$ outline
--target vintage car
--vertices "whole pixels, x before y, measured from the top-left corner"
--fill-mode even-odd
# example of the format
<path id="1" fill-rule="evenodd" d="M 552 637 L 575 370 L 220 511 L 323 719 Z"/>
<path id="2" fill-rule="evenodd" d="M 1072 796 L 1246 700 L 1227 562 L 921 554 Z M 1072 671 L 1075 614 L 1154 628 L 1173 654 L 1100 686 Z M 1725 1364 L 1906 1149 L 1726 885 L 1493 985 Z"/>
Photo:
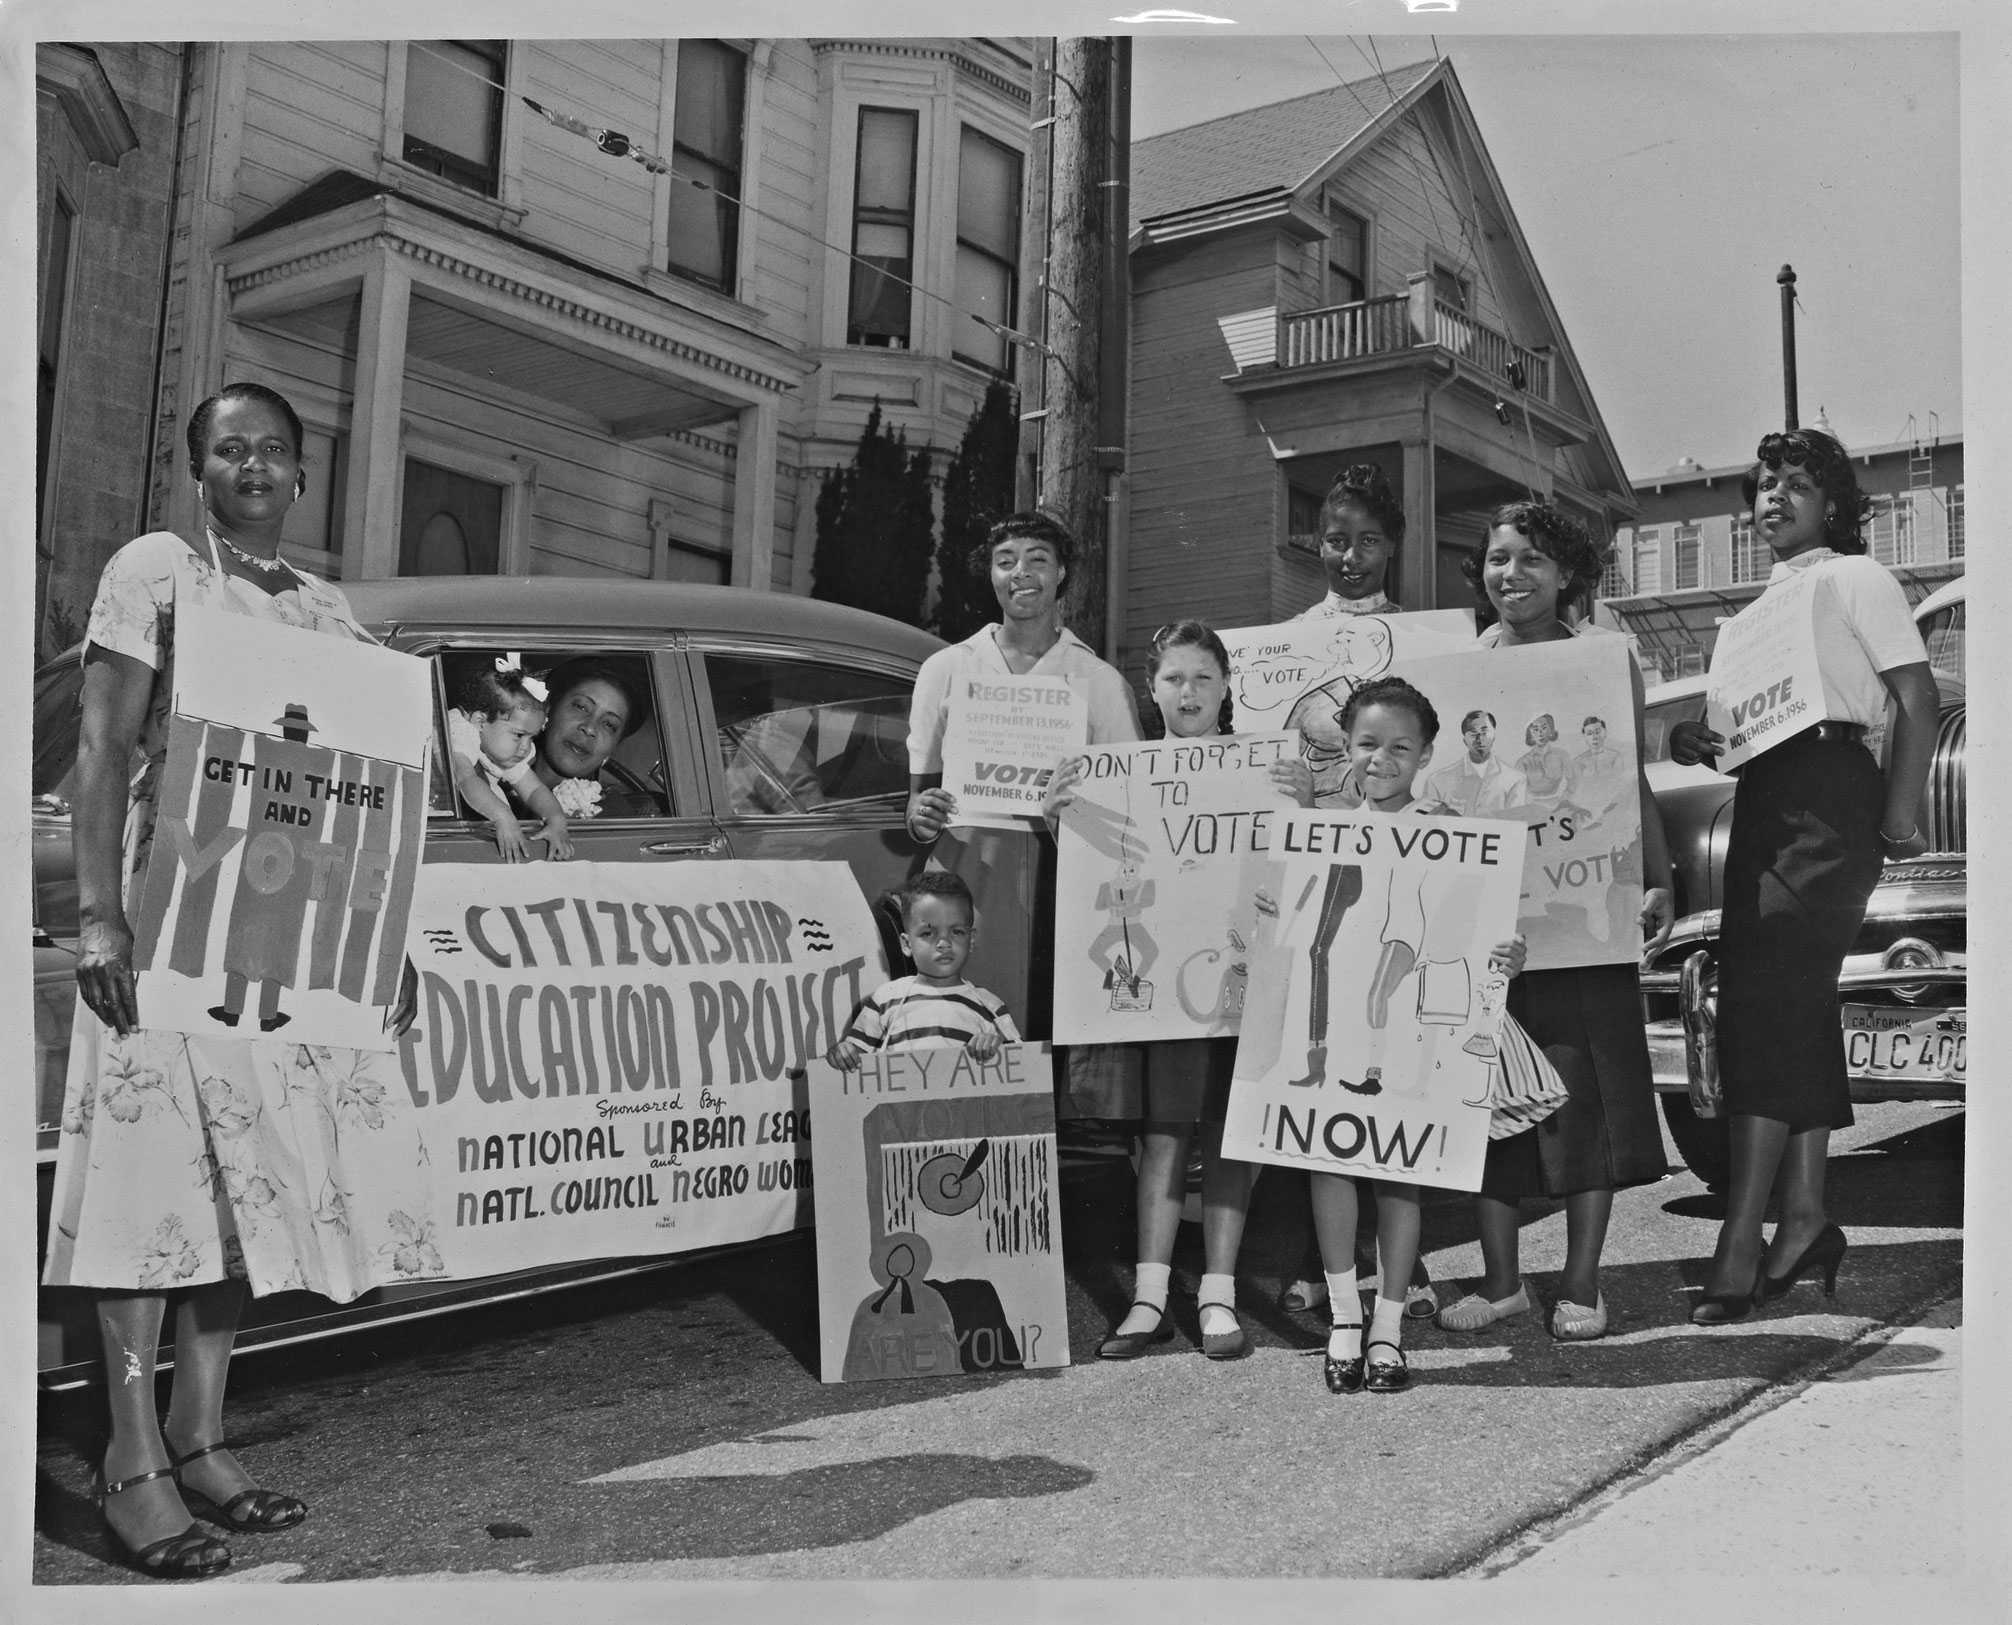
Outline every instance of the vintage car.
<path id="1" fill-rule="evenodd" d="M 442 759 L 448 687 L 464 663 L 515 653 L 530 672 L 589 651 L 625 666 L 650 700 L 648 720 L 620 746 L 604 777 L 613 785 L 601 815 L 572 827 L 579 859 L 613 864 L 760 858 L 844 860 L 869 900 L 901 881 L 925 860 L 905 829 L 908 703 L 917 666 L 941 644 L 928 634 L 884 618 L 807 600 L 730 589 L 632 581 L 434 578 L 351 584 L 346 590 L 360 618 L 391 646 L 434 661 L 436 760 Z M 75 995 L 76 898 L 68 800 L 76 750 L 81 668 L 75 652 L 36 673 L 33 714 L 35 1042 L 40 1227 L 45 1232 Z M 664 1259 L 603 1260 L 480 1280 L 388 1286 L 341 1307 L 310 1293 L 281 1294 L 253 1301 L 238 1346 L 257 1348 L 661 1266 Z M 1010 835 L 991 845 L 985 871 L 972 877 L 985 926 L 969 972 L 1027 1020 L 1036 843 Z M 41 1295 L 38 1366 L 47 1387 L 93 1380 L 97 1361 L 88 1293 L 46 1288 Z M 486 826 L 459 805 L 448 773 L 434 773 L 426 845 L 427 861 L 500 862 Z M 1036 1009 L 1027 1030 L 1046 1031 Z"/>
<path id="2" fill-rule="evenodd" d="M 1860 935 L 1842 970 L 1840 996 L 1853 1098 L 1866 1101 L 1900 1098 L 1963 1099 L 1967 1058 L 1966 987 L 1965 581 L 1959 577 L 1924 599 L 1915 612 L 1941 692 L 1943 714 L 1920 819 L 1931 849 L 1920 857 L 1887 865 L 1873 894 Z M 1645 746 L 1650 781 L 1665 820 L 1676 874 L 1678 922 L 1669 942 L 1645 964 L 1642 983 L 1655 1082 L 1672 1138 L 1689 1167 L 1709 1184 L 1723 1184 L 1727 1166 L 1726 1122 L 1696 1114 L 1690 1094 L 1683 1001 L 1691 999 L 1693 1024 L 1709 1019 L 1724 856 L 1731 817 L 1733 780 L 1704 767 L 1681 767 L 1667 759 L 1666 738 L 1674 721 L 1703 716 L 1705 679 L 1691 676 L 1651 689 L 1646 700 Z"/>

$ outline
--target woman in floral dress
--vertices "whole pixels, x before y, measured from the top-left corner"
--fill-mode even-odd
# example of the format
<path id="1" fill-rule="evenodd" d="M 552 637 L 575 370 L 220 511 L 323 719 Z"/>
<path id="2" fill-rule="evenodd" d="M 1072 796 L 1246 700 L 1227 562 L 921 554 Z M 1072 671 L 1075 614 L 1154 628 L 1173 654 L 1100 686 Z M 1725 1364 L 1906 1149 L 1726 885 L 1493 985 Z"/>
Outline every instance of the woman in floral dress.
<path id="1" fill-rule="evenodd" d="M 172 1577 L 212 1574 L 230 1563 L 229 1547 L 191 1522 L 191 1505 L 234 1531 L 290 1528 L 307 1513 L 300 1500 L 258 1487 L 223 1443 L 222 1396 L 244 1294 L 308 1289 L 343 1302 L 387 1281 L 439 1275 L 426 1156 L 395 1057 L 267 1037 L 196 1037 L 142 1026 L 134 975 L 129 889 L 145 867 L 167 743 L 176 606 L 192 604 L 342 638 L 368 639 L 339 591 L 278 558 L 283 517 L 304 490 L 299 419 L 284 398 L 258 385 L 233 384 L 195 409 L 186 436 L 207 522 L 200 541 L 156 531 L 125 545 L 106 566 L 88 626 L 73 818 L 79 912 L 78 992 L 44 1282 L 96 1290 L 111 1423 L 99 1494 L 115 1550 L 146 1572 Z M 176 1295 L 174 1380 L 165 1420 L 155 1414 L 155 1354 L 171 1291 Z"/>

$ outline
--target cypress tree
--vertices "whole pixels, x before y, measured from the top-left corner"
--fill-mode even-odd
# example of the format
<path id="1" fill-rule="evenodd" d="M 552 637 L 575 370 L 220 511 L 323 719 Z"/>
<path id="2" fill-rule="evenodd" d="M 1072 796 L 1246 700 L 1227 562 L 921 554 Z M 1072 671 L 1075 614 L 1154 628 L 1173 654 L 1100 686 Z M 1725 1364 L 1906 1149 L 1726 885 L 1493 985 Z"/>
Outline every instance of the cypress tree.
<path id="1" fill-rule="evenodd" d="M 1002 381 L 993 380 L 968 423 L 957 452 L 946 473 L 941 538 L 935 555 L 940 579 L 935 630 L 948 641 L 960 641 L 998 617 L 998 609 L 987 571 L 971 571 L 968 555 L 982 543 L 991 525 L 1015 510 L 1015 468 L 1019 429 L 1013 390 Z"/>

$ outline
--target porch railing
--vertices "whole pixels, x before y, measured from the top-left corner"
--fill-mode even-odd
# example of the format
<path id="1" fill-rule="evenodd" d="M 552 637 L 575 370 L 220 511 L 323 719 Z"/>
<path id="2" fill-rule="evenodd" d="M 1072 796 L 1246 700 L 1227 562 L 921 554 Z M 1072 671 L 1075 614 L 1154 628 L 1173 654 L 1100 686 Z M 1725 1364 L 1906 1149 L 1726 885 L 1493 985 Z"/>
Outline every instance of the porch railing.
<path id="1" fill-rule="evenodd" d="M 1522 388 L 1541 401 L 1552 402 L 1552 355 L 1517 345 L 1490 326 L 1432 296 L 1429 286 L 1414 285 L 1412 292 L 1278 316 L 1276 363 L 1281 368 L 1301 367 L 1431 345 L 1444 348 L 1505 383 L 1514 384 L 1520 368 Z"/>

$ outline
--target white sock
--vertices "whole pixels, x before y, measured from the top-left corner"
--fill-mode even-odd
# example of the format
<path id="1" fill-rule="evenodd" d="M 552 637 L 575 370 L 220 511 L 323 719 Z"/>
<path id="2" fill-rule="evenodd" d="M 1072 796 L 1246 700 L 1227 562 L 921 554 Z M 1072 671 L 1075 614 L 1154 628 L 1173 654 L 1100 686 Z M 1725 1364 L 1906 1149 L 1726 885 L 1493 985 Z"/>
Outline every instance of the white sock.
<path id="1" fill-rule="evenodd" d="M 1361 1314 L 1356 1271 L 1352 1268 L 1342 1273 L 1324 1272 L 1330 1296 L 1331 1327 L 1327 1347 L 1328 1357 L 1340 1359 L 1352 1359 L 1360 1356 L 1362 1349 L 1362 1330 L 1357 1318 Z M 1342 1316 L 1347 1316 L 1350 1323 L 1343 1323 Z"/>
<path id="2" fill-rule="evenodd" d="M 1379 1295 L 1374 1301 L 1367 1343 L 1385 1343 L 1401 1346 L 1401 1333 L 1405 1304 L 1403 1297 L 1394 1301 Z"/>
<path id="3" fill-rule="evenodd" d="M 1234 1313 L 1235 1281 L 1232 1273 L 1203 1273 L 1198 1292 L 1198 1305 L 1200 1309 L 1200 1329 L 1206 1335 L 1224 1335 L 1235 1331 L 1238 1324 Z"/>
<path id="4" fill-rule="evenodd" d="M 1121 1335 L 1155 1331 L 1162 1316 L 1153 1310 L 1164 1312 L 1169 1292 L 1171 1270 L 1169 1264 L 1141 1262 L 1135 1266 L 1134 1304 L 1150 1305 L 1152 1309 L 1132 1308 L 1117 1329 Z"/>

